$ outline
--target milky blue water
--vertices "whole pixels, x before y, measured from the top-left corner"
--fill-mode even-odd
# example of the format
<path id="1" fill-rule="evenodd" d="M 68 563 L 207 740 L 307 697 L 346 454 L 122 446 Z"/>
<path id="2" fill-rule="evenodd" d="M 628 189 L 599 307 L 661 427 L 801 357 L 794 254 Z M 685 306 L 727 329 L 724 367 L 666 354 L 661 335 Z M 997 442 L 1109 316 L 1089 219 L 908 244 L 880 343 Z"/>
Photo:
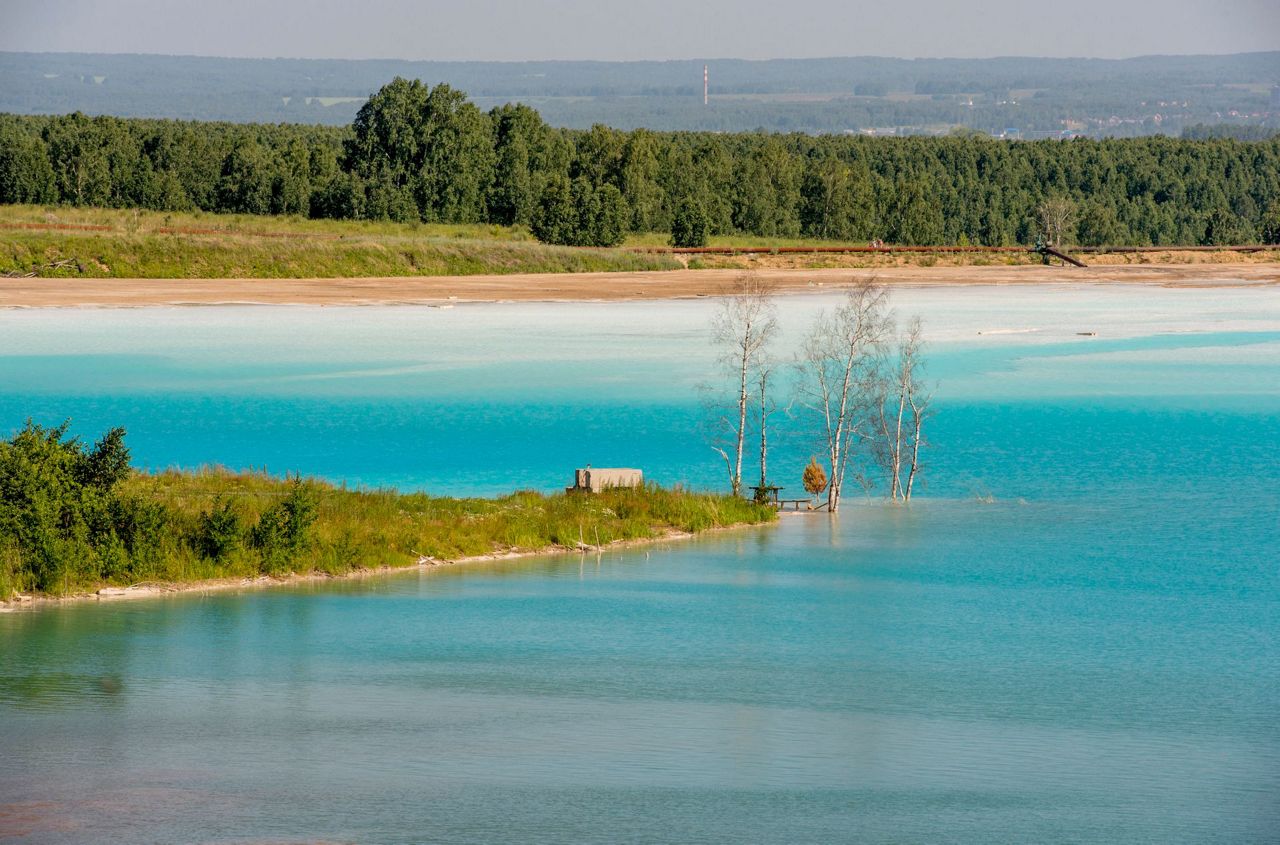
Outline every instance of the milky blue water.
<path id="1" fill-rule="evenodd" d="M 35 842 L 250 842 L 591 841 L 790 842 L 1271 842 L 1280 830 L 1280 457 L 1280 291 L 1013 289 L 897 292 L 898 309 L 925 315 L 938 402 L 925 490 L 908 509 L 857 497 L 838 517 L 789 516 L 779 526 L 597 556 L 545 558 L 336 584 L 0 614 L 0 833 Z M 69 418 L 84 437 L 124 423 L 137 461 L 152 467 L 209 463 L 300 471 L 357 484 L 487 494 L 524 486 L 554 490 L 581 463 L 638 465 L 662 483 L 722 484 L 716 458 L 697 435 L 698 387 L 715 369 L 704 335 L 712 301 L 671 303 L 400 308 L 222 308 L 0 312 L 0 429 Z M 780 417 L 775 482 L 793 487 L 813 445 L 796 410 Z M 826 296 L 801 296 L 783 301 L 783 356 Z"/>

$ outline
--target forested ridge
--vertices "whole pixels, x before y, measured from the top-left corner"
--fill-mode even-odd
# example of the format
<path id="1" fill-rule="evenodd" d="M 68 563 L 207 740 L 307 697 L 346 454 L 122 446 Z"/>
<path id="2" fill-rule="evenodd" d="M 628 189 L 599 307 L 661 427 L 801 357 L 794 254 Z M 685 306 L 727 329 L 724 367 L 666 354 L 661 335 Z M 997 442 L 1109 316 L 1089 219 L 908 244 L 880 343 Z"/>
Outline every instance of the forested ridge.
<path id="1" fill-rule="evenodd" d="M 1064 239 L 1086 245 L 1217 244 L 1280 240 L 1280 139 L 1253 141 L 1165 138 L 1052 141 L 1001 141 L 970 133 L 937 138 L 619 131 L 600 126 L 584 131 L 551 128 L 527 105 L 503 105 L 484 113 L 455 88 L 396 79 L 372 97 L 349 128 L 169 121 L 73 115 L 50 117 L 0 115 L 0 201 L 324 217 L 529 226 L 544 241 L 571 244 L 617 245 L 629 231 L 676 231 L 691 242 L 704 233 L 922 244 L 1029 244 L 1042 235 L 1038 211 L 1049 200 L 1070 209 Z"/>

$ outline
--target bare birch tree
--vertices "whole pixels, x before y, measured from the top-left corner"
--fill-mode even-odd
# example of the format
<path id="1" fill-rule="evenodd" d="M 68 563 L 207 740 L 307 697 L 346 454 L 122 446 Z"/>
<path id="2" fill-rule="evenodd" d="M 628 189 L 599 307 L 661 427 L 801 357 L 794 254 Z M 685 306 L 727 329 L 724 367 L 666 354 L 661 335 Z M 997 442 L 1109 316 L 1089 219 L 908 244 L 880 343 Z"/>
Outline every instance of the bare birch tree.
<path id="1" fill-rule="evenodd" d="M 767 425 L 769 372 L 766 349 L 778 331 L 772 287 L 752 273 L 739 277 L 723 299 L 713 322 L 713 340 L 721 350 L 720 362 L 732 384 L 731 398 L 718 403 L 718 416 L 713 425 L 712 448 L 720 454 L 725 463 L 733 496 L 742 494 L 742 467 L 748 428 L 748 414 L 753 392 L 757 389 L 761 422 Z M 767 448 L 767 432 L 761 431 L 761 452 L 763 461 Z"/>
<path id="2" fill-rule="evenodd" d="M 934 413 L 931 406 L 932 394 L 926 390 L 916 389 L 909 394 L 908 401 L 911 410 L 912 432 L 910 443 L 911 448 L 908 475 L 904 492 L 904 501 L 910 501 L 915 481 L 923 467 L 921 460 L 921 449 L 928 444 L 923 435 L 923 425 L 925 420 Z"/>
<path id="3" fill-rule="evenodd" d="M 882 366 L 891 325 L 886 288 L 870 278 L 848 291 L 844 302 L 833 311 L 820 313 L 802 347 L 797 360 L 799 403 L 816 415 L 820 438 L 824 442 L 828 463 L 827 507 L 832 513 L 838 510 L 851 459 L 856 448 L 866 444 L 874 433 L 876 399 L 882 395 Z"/>
<path id="4" fill-rule="evenodd" d="M 1064 196 L 1055 196 L 1044 199 L 1037 207 L 1037 215 L 1039 219 L 1041 233 L 1047 245 L 1060 249 L 1063 244 L 1063 239 L 1073 222 L 1075 207 L 1071 199 Z"/>
<path id="5" fill-rule="evenodd" d="M 762 492 L 768 485 L 768 456 L 770 425 L 770 418 L 777 409 L 777 404 L 770 391 L 776 362 L 767 350 L 763 350 L 754 369 L 756 412 L 756 423 L 759 439 L 759 462 L 760 474 L 759 487 Z"/>
<path id="6" fill-rule="evenodd" d="M 904 334 L 897 340 L 895 357 L 886 368 L 880 382 L 879 397 L 876 403 L 875 420 L 878 436 L 874 452 L 890 485 L 889 497 L 893 500 L 909 501 L 915 480 L 921 468 L 920 463 L 924 421 L 929 414 L 931 397 L 922 381 L 924 361 L 922 356 L 923 340 L 922 324 L 918 315 L 910 320 Z"/>

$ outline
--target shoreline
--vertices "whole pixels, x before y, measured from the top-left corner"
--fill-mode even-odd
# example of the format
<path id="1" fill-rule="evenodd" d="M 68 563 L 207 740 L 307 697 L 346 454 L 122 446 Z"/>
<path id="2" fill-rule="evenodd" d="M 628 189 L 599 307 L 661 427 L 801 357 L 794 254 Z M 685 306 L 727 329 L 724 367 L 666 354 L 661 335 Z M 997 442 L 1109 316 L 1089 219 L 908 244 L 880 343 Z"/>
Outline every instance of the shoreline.
<path id="1" fill-rule="evenodd" d="M 573 554 L 595 554 L 635 547 L 652 546 L 666 542 L 685 541 L 706 535 L 778 524 L 774 522 L 713 527 L 694 532 L 671 529 L 653 538 L 618 540 L 598 546 L 569 547 L 555 546 L 534 550 L 496 552 L 453 559 L 438 559 L 428 556 L 420 556 L 417 562 L 404 565 L 354 569 L 340 574 L 330 574 L 321 572 L 291 573 L 280 577 L 264 575 L 209 579 L 187 582 L 146 582 L 126 587 L 103 587 L 93 593 L 80 593 L 67 596 L 30 595 L 0 601 L 0 613 L 34 612 L 49 608 L 93 603 L 149 599 L 193 593 L 208 594 L 244 590 L 259 590 L 310 583 L 359 579 L 521 559 L 543 556 L 561 557 Z"/>
<path id="2" fill-rule="evenodd" d="M 179 279 L 0 278 L 0 309 L 248 305 L 449 305 L 469 303 L 653 301 L 720 296 L 747 268 L 689 270 L 410 277 L 249 279 Z M 1280 263 L 1239 263 L 1218 263 L 1097 265 L 1084 268 L 1032 265 L 839 268 L 808 269 L 763 267 L 749 269 L 784 294 L 837 291 L 869 276 L 891 287 L 1041 286 L 1152 286 L 1178 288 L 1280 287 Z"/>

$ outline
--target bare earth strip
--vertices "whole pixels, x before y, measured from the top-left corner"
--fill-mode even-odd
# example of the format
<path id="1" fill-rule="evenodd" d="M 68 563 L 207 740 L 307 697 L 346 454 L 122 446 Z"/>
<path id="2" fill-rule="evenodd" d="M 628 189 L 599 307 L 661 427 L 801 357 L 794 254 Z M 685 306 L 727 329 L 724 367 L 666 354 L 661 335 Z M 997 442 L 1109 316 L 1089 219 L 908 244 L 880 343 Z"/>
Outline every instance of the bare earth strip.
<path id="1" fill-rule="evenodd" d="M 120 279 L 0 278 L 0 308 L 93 306 L 120 307 L 229 304 L 234 303 L 334 305 L 396 304 L 438 304 L 450 302 L 647 300 L 720 295 L 744 271 L 704 269 L 646 272 L 333 279 Z M 1186 287 L 1274 286 L 1280 283 L 1280 264 L 1241 263 L 1237 264 L 1158 264 L 1080 268 L 1032 266 L 938 267 L 895 267 L 872 270 L 830 269 L 762 269 L 755 272 L 785 292 L 829 290 L 872 276 L 883 283 L 908 286 L 1064 284 L 1128 284 Z"/>

